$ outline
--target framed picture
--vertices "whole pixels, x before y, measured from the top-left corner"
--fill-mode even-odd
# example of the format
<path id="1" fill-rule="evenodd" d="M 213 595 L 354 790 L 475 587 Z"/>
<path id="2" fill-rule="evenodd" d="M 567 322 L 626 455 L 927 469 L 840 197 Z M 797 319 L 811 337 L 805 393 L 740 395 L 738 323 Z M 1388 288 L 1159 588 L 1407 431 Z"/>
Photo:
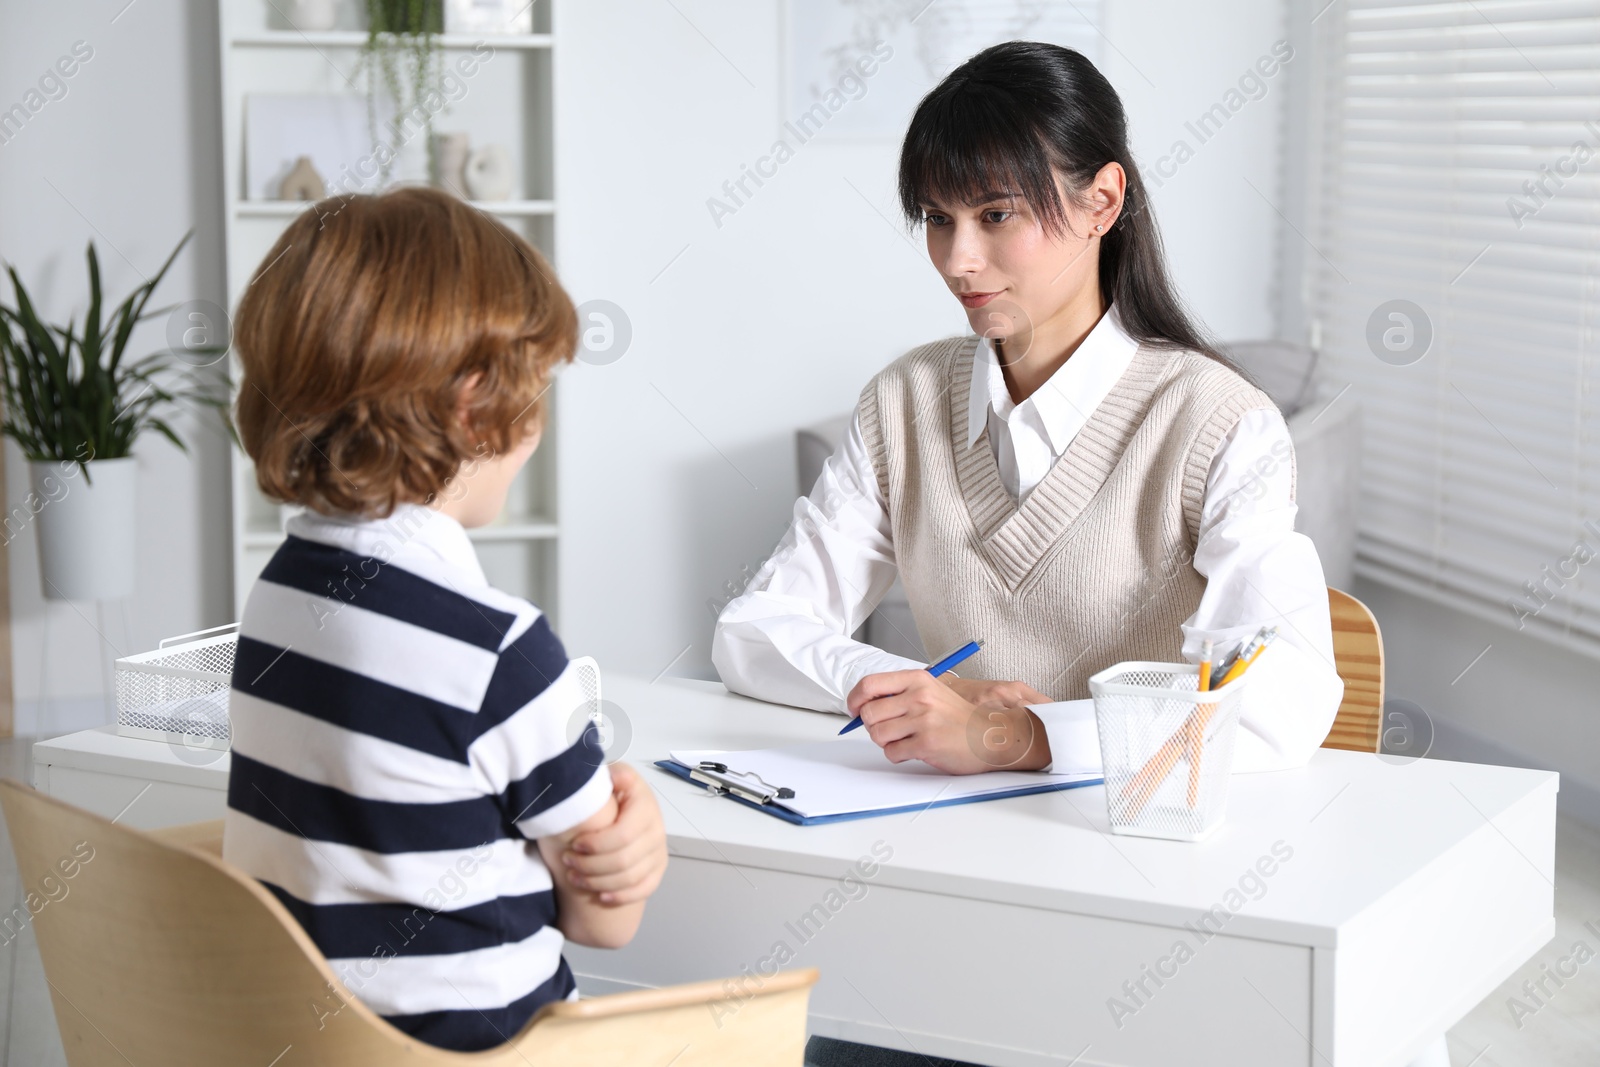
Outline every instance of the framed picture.
<path id="1" fill-rule="evenodd" d="M 536 0 L 446 0 L 445 17 L 445 32 L 455 34 L 531 34 L 533 30 L 533 11 Z"/>
<path id="2" fill-rule="evenodd" d="M 1006 40 L 1032 39 L 1073 47 L 1098 63 L 1100 56 L 1098 21 L 1102 0 L 1076 0 L 1070 4 L 1040 0 L 806 0 L 785 0 L 782 27 L 783 133 L 796 140 L 895 141 L 902 137 L 918 101 L 954 67 L 983 48 Z"/>

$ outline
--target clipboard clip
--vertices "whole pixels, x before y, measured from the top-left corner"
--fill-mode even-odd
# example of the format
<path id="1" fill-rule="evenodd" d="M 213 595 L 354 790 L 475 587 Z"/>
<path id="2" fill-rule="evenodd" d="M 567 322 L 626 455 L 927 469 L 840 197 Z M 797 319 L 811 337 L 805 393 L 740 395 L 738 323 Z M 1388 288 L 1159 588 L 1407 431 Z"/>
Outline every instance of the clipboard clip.
<path id="1" fill-rule="evenodd" d="M 768 784 L 757 773 L 733 771 L 726 764 L 707 760 L 690 769 L 690 778 L 706 786 L 709 793 L 716 795 L 731 794 L 758 804 L 767 804 L 775 800 L 793 799 L 795 795 L 794 790 L 786 787 L 775 787 Z"/>

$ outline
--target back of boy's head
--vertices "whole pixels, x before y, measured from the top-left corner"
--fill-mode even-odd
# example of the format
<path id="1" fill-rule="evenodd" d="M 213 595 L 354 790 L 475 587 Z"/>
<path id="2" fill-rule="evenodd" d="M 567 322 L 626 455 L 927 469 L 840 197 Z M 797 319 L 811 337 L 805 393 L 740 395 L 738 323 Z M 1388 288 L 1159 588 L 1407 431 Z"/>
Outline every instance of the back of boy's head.
<path id="1" fill-rule="evenodd" d="M 511 451 L 542 423 L 545 392 L 558 365 L 573 358 L 577 339 L 576 311 L 545 259 L 526 240 L 489 216 L 441 190 L 409 187 L 378 195 L 339 196 L 323 201 L 294 219 L 258 269 L 238 308 L 234 336 L 242 371 L 236 414 L 238 430 L 265 496 L 323 511 L 385 517 L 401 502 L 428 502 L 466 461 Z M 464 423 L 459 412 L 463 383 L 479 374 Z"/>

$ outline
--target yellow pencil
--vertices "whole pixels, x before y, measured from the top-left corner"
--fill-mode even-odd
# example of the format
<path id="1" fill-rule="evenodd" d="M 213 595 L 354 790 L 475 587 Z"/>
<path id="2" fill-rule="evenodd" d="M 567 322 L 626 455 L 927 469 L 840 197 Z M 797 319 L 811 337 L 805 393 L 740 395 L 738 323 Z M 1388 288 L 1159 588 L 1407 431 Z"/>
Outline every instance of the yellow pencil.
<path id="1" fill-rule="evenodd" d="M 1203 741 L 1200 729 L 1194 729 L 1194 720 L 1191 716 L 1189 734 L 1186 751 L 1190 769 L 1188 791 L 1188 805 L 1192 810 L 1197 802 L 1199 779 L 1199 770 Z M 1198 691 L 1203 692 L 1209 691 L 1212 665 L 1213 640 L 1208 638 L 1203 642 L 1201 662 L 1199 668 Z M 1209 712 L 1205 717 L 1209 719 Z"/>
<path id="2" fill-rule="evenodd" d="M 1189 718 L 1141 769 L 1125 787 L 1119 797 L 1124 817 L 1130 821 L 1136 817 L 1175 764 L 1190 737 L 1202 735 L 1216 704 L 1198 706 Z M 1224 686 L 1242 675 L 1278 633 L 1278 627 L 1264 627 L 1243 649 L 1217 688 Z"/>

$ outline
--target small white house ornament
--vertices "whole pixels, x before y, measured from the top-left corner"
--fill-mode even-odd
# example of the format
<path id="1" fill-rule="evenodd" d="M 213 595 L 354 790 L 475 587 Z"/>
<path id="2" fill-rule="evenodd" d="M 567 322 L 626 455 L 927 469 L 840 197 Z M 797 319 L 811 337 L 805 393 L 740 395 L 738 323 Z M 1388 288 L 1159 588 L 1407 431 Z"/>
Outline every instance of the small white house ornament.
<path id="1" fill-rule="evenodd" d="M 279 200 L 312 201 L 320 200 L 325 196 L 326 190 L 324 181 L 307 156 L 300 156 L 288 175 L 284 178 L 280 187 Z"/>

